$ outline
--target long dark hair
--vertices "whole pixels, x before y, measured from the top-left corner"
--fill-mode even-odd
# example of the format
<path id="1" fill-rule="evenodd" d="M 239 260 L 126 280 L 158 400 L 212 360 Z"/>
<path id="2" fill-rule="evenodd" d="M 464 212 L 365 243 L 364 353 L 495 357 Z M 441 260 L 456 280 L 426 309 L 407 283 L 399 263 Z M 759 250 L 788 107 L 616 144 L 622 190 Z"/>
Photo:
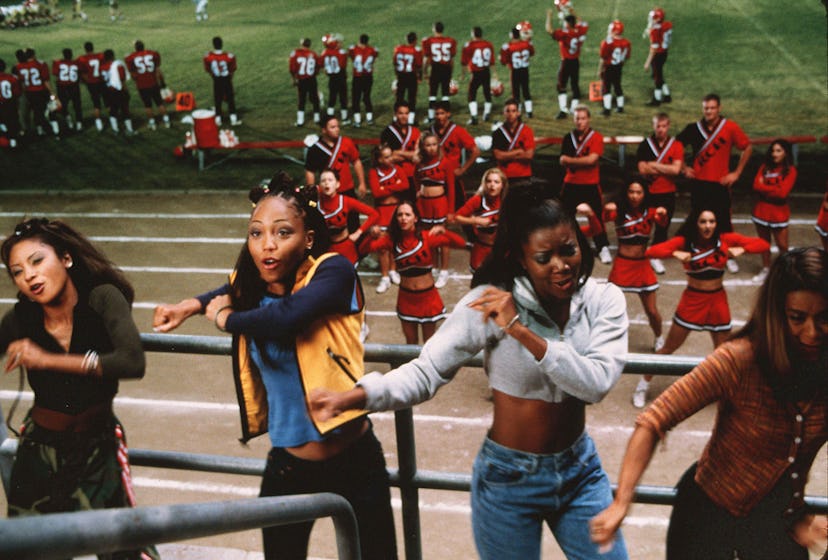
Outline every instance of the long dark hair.
<path id="1" fill-rule="evenodd" d="M 26 239 L 37 239 L 53 248 L 59 257 L 70 255 L 73 264 L 67 271 L 78 292 L 86 294 L 100 284 L 111 284 L 118 288 L 131 305 L 134 300 L 134 289 L 121 270 L 116 267 L 112 262 L 83 235 L 62 221 L 43 218 L 31 218 L 16 225 L 12 234 L 6 238 L 0 247 L 0 256 L 11 277 L 9 265 L 10 253 L 15 245 Z"/>
<path id="2" fill-rule="evenodd" d="M 563 224 L 569 225 L 575 233 L 582 257 L 582 261 L 577 282 L 580 288 L 590 276 L 594 265 L 594 256 L 588 241 L 578 225 L 574 216 L 563 208 L 560 202 L 545 195 L 545 184 L 535 183 L 510 190 L 502 203 L 496 236 L 492 251 L 474 275 L 472 281 L 472 287 L 482 284 L 492 284 L 506 290 L 511 290 L 516 277 L 526 274 L 520 262 L 523 244 L 527 242 L 532 233 L 543 228 L 553 228 Z"/>
<path id="3" fill-rule="evenodd" d="M 764 161 L 765 169 L 774 169 L 776 166 L 772 158 L 772 150 L 775 145 L 782 147 L 785 152 L 785 157 L 781 164 L 782 174 L 783 176 L 787 175 L 793 164 L 792 144 L 783 138 L 777 138 L 772 141 L 768 148 L 764 157 Z"/>
<path id="4" fill-rule="evenodd" d="M 624 220 L 624 215 L 632 210 L 627 193 L 630 185 L 637 183 L 643 187 L 644 196 L 638 210 L 643 211 L 649 207 L 650 201 L 650 196 L 649 192 L 650 182 L 642 176 L 637 174 L 628 178 L 625 182 L 625 187 L 619 190 L 615 197 L 614 201 L 617 207 L 617 211 L 616 224 L 622 224 Z"/>
<path id="5" fill-rule="evenodd" d="M 716 218 L 716 225 L 712 240 L 714 243 L 720 238 L 721 230 L 721 222 L 719 217 L 712 208 L 698 207 L 693 209 L 683 223 L 676 232 L 676 236 L 684 237 L 685 241 L 685 249 L 689 249 L 691 244 L 698 244 L 699 240 L 698 220 L 702 213 L 708 211 L 714 214 Z"/>
<path id="6" fill-rule="evenodd" d="M 303 220 L 305 231 L 314 231 L 314 241 L 306 256 L 318 257 L 330 249 L 330 239 L 324 218 L 318 208 L 318 191 L 315 185 L 300 187 L 296 186 L 294 181 L 285 171 L 278 171 L 268 183 L 252 188 L 249 193 L 249 199 L 255 207 L 264 199 L 270 197 L 278 197 L 286 200 Z M 241 310 L 251 309 L 257 306 L 266 291 L 266 286 L 251 255 L 246 240 L 236 261 L 231 293 L 234 306 Z"/>
<path id="7" fill-rule="evenodd" d="M 779 399 L 787 401 L 786 394 L 797 394 L 797 389 L 793 386 L 799 381 L 806 381 L 807 373 L 792 349 L 787 334 L 786 300 L 789 293 L 797 291 L 811 291 L 819 294 L 828 300 L 828 255 L 824 250 L 814 247 L 794 249 L 780 256 L 773 262 L 766 279 L 757 292 L 755 305 L 747 324 L 735 334 L 732 338 L 748 338 L 753 346 L 757 364 Z M 817 365 L 820 371 L 816 372 L 819 387 L 825 390 L 825 364 Z M 826 349 L 822 348 L 821 357 L 825 359 Z M 813 392 L 809 395 L 806 391 L 805 397 L 813 397 Z"/>
<path id="8" fill-rule="evenodd" d="M 417 219 L 415 226 L 415 236 L 421 240 L 422 236 L 420 228 L 420 213 L 416 203 L 413 202 L 406 198 L 400 201 L 395 208 L 391 221 L 388 227 L 388 234 L 394 243 L 398 243 L 403 238 L 403 232 L 396 218 L 398 209 L 403 205 L 409 205 L 412 209 L 413 213 Z"/>

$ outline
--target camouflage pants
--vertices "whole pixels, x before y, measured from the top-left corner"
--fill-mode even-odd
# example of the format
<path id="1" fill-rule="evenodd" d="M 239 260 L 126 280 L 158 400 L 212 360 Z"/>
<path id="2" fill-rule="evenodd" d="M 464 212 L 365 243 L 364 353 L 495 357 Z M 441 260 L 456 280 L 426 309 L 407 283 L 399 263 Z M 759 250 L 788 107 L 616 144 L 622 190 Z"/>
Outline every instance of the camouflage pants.
<path id="1" fill-rule="evenodd" d="M 117 418 L 113 416 L 99 428 L 84 432 L 55 432 L 36 425 L 29 417 L 25 419 L 11 476 L 11 485 L 8 498 L 8 517 L 109 508 L 131 507 L 135 505 L 124 432 Z M 147 560 L 160 558 L 154 546 L 141 551 L 126 551 L 98 556 L 103 559 Z"/>

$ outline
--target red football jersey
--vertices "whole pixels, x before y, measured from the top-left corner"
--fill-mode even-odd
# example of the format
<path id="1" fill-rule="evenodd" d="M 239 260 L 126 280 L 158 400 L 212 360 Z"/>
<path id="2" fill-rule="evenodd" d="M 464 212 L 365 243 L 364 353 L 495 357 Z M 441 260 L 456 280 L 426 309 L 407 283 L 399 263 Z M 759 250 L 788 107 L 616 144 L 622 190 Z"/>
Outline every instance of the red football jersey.
<path id="1" fill-rule="evenodd" d="M 316 76 L 321 60 L 319 56 L 313 51 L 304 47 L 300 47 L 292 51 L 289 58 L 289 71 L 296 79 L 301 80 L 308 79 Z"/>
<path id="2" fill-rule="evenodd" d="M 534 55 L 535 51 L 534 47 L 531 41 L 523 40 L 512 40 L 502 45 L 500 56 L 502 64 L 509 66 L 513 69 L 519 69 L 528 68 L 530 64 L 530 57 Z"/>
<path id="3" fill-rule="evenodd" d="M 105 82 L 101 70 L 101 66 L 103 62 L 103 53 L 89 53 L 80 56 L 78 59 L 81 64 L 81 75 L 84 82 L 90 84 L 95 84 Z"/>
<path id="4" fill-rule="evenodd" d="M 610 38 L 601 42 L 599 54 L 606 66 L 621 66 L 629 59 L 631 52 L 631 45 L 628 39 L 622 37 L 618 39 Z"/>
<path id="5" fill-rule="evenodd" d="M 141 51 L 136 51 L 126 56 L 124 61 L 129 71 L 135 82 L 138 89 L 146 89 L 158 86 L 159 82 L 157 74 L 161 64 L 160 53 L 150 50 L 143 50 Z"/>
<path id="6" fill-rule="evenodd" d="M 433 64 L 451 64 L 456 54 L 456 40 L 450 37 L 440 36 L 434 36 L 423 39 L 422 44 L 422 48 L 423 56 Z"/>
<path id="7" fill-rule="evenodd" d="M 328 47 L 322 52 L 321 57 L 325 72 L 329 76 L 346 72 L 347 66 L 348 54 L 344 49 L 338 48 L 332 48 Z"/>
<path id="8" fill-rule="evenodd" d="M 393 61 L 394 68 L 397 73 L 406 73 L 419 72 L 423 64 L 423 51 L 417 46 L 405 44 L 406 45 L 399 45 L 395 48 L 393 56 Z"/>
<path id="9" fill-rule="evenodd" d="M 14 75 L 6 73 L 0 73 L 0 103 L 8 103 L 21 95 L 21 88 L 19 80 Z"/>
<path id="10" fill-rule="evenodd" d="M 588 29 L 588 24 L 581 22 L 571 29 L 556 29 L 552 34 L 553 39 L 558 41 L 561 59 L 578 59 L 580 55 L 582 45 L 585 40 Z"/>
<path id="11" fill-rule="evenodd" d="M 659 24 L 655 24 L 650 31 L 650 38 L 651 48 L 655 50 L 656 53 L 662 53 L 668 50 L 671 42 L 672 30 L 672 23 L 668 21 L 664 21 Z"/>
<path id="12" fill-rule="evenodd" d="M 18 77 L 21 82 L 25 92 L 34 92 L 47 90 L 50 77 L 48 66 L 45 62 L 38 60 L 29 60 L 25 62 L 19 63 L 14 67 L 13 72 Z"/>
<path id="13" fill-rule="evenodd" d="M 352 61 L 353 73 L 354 78 L 373 74 L 374 63 L 379 54 L 378 50 L 372 46 L 368 45 L 358 45 L 360 44 L 349 47 L 348 55 Z"/>
<path id="14" fill-rule="evenodd" d="M 228 77 L 232 77 L 237 68 L 237 62 L 234 54 L 222 51 L 211 51 L 204 56 L 203 61 L 205 70 L 214 78 Z"/>
<path id="15" fill-rule="evenodd" d="M 483 70 L 493 65 L 495 60 L 494 55 L 494 48 L 491 42 L 481 39 L 474 39 L 465 44 L 461 53 L 461 64 L 466 65 L 471 72 L 475 72 Z"/>
<path id="16" fill-rule="evenodd" d="M 61 60 L 53 60 L 52 72 L 55 77 L 58 86 L 69 86 L 78 84 L 80 80 L 80 76 L 82 68 L 81 64 L 79 60 Z"/>

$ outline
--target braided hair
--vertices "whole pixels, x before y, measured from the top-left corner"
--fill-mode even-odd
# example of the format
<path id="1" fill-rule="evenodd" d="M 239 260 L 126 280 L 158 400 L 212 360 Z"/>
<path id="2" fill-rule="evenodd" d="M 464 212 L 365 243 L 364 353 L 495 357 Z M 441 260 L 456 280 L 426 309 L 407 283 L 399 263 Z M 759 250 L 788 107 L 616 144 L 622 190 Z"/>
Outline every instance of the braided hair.
<path id="1" fill-rule="evenodd" d="M 305 231 L 314 231 L 314 239 L 312 247 L 306 251 L 306 256 L 318 257 L 330 249 L 330 239 L 325 220 L 318 207 L 318 190 L 315 185 L 297 186 L 291 176 L 280 170 L 269 181 L 265 181 L 250 190 L 248 197 L 253 206 L 253 212 L 262 201 L 270 197 L 277 197 L 285 200 L 303 221 Z M 257 307 L 266 290 L 266 284 L 262 279 L 245 241 L 236 262 L 234 276 L 231 281 L 231 296 L 234 307 L 240 310 L 247 310 Z"/>

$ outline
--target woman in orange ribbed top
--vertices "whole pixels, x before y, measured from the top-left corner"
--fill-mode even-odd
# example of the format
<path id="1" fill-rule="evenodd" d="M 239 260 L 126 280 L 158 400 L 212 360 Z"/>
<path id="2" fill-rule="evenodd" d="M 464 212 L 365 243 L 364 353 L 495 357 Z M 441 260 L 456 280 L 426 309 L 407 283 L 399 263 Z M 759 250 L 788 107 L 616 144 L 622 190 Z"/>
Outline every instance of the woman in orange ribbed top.
<path id="1" fill-rule="evenodd" d="M 746 326 L 693 370 L 666 390 L 638 419 L 622 464 L 617 494 L 611 506 L 591 520 L 591 537 L 598 544 L 609 545 L 629 509 L 635 488 L 654 453 L 656 443 L 666 432 L 708 404 L 718 402 L 715 426 L 700 460 L 687 471 L 679 483 L 667 537 L 667 560 L 722 558 L 807 560 L 809 548 L 818 554 L 825 553 L 828 519 L 808 513 L 804 501 L 804 485 L 815 457 L 828 438 L 828 397 L 824 375 L 828 368 L 828 253 L 815 247 L 793 250 L 777 258 L 759 291 L 754 309 Z"/>

